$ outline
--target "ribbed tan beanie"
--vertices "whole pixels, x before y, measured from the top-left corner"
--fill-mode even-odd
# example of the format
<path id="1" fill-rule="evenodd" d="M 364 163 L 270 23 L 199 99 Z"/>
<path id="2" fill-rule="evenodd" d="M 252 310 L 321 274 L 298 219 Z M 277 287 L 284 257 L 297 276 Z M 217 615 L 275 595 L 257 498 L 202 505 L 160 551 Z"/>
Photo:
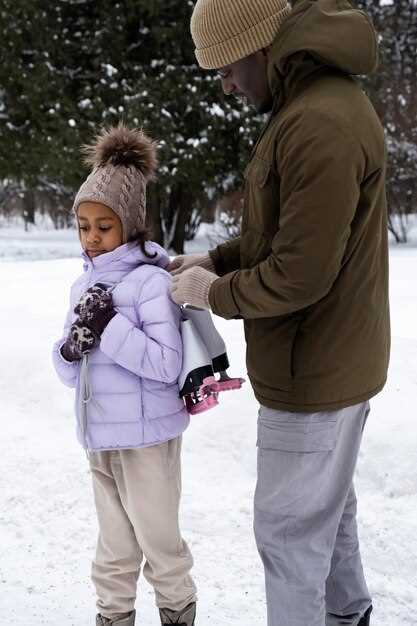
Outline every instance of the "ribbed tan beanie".
<path id="1" fill-rule="evenodd" d="M 250 55 L 259 50 L 270 45 L 275 38 L 283 21 L 291 13 L 291 6 L 287 0 L 197 0 L 191 20 L 191 32 L 196 48 L 195 52 L 199 65 L 205 69 L 218 69 Z"/>

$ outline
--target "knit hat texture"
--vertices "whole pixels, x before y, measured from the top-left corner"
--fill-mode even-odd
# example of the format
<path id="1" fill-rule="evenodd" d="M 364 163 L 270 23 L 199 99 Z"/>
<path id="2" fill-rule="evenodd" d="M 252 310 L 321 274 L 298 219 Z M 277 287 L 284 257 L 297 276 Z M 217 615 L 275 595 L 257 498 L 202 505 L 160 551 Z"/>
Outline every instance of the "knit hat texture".
<path id="1" fill-rule="evenodd" d="M 197 0 L 191 20 L 191 32 L 196 48 L 195 52 L 199 65 L 205 69 L 218 69 L 235 62 L 258 51 L 270 45 L 275 38 L 283 21 L 291 13 L 291 6 L 287 0 Z"/>
<path id="2" fill-rule="evenodd" d="M 148 181 L 153 179 L 157 165 L 156 150 L 156 144 L 141 129 L 130 129 L 121 124 L 117 126 L 102 130 L 92 143 L 82 147 L 85 157 L 85 163 L 91 167 L 92 171 L 80 188 L 74 202 L 73 209 L 76 215 L 81 202 L 95 202 L 104 204 L 114 211 L 121 220 L 123 232 L 123 244 L 137 236 L 145 228 L 146 212 L 146 186 Z"/>

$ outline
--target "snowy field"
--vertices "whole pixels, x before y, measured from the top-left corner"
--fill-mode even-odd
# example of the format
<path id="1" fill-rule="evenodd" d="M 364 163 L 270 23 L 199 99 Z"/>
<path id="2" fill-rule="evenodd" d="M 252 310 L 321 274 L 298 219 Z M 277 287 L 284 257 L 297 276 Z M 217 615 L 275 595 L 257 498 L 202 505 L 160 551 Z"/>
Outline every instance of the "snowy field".
<path id="1" fill-rule="evenodd" d="M 76 240 L 39 234 L 29 246 L 23 233 L 0 235 L 0 260 L 0 282 L 2 286 L 0 386 L 3 450 L 0 459 L 0 624 L 18 626 L 91 626 L 94 622 L 94 594 L 89 579 L 90 561 L 93 555 L 97 530 L 86 458 L 75 440 L 71 391 L 60 385 L 51 366 L 50 347 L 60 333 L 67 304 L 69 285 L 82 268 L 78 258 L 55 258 L 76 254 Z M 391 249 L 391 278 L 393 346 L 389 385 L 372 403 L 372 413 L 368 421 L 357 472 L 360 529 L 364 562 L 376 606 L 372 626 L 415 626 L 417 622 L 417 246 Z M 184 438 L 182 528 L 195 556 L 194 575 L 199 588 L 198 626 L 266 626 L 263 576 L 252 533 L 252 499 L 256 476 L 256 423 L 257 405 L 247 384 L 244 391 L 223 394 L 219 408 L 195 418 Z M 232 365 L 231 372 L 237 375 L 245 373 L 242 323 L 215 318 L 220 331 L 227 340 Z M 151 590 L 142 578 L 139 588 L 138 625 L 157 626 L 159 622 Z"/>
<path id="2" fill-rule="evenodd" d="M 0 263 L 14 261 L 29 261 L 36 260 L 75 257 L 79 256 L 79 244 L 76 231 L 71 229 L 55 231 L 54 229 L 47 230 L 39 228 L 33 228 L 28 232 L 24 232 L 23 228 L 17 227 L 2 228 L 0 223 Z"/>

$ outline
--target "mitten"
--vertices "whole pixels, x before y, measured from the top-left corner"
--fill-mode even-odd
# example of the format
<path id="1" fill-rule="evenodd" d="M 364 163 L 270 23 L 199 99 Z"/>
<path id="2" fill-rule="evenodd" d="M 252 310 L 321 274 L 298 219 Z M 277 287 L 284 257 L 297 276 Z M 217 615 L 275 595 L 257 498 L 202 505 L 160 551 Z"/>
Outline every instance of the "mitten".
<path id="1" fill-rule="evenodd" d="M 79 320 L 82 322 L 99 338 L 102 334 L 105 328 L 110 321 L 117 313 L 113 306 L 112 295 L 106 286 L 100 283 L 98 283 L 90 288 L 84 293 L 74 311 L 79 316 Z"/>
<path id="2" fill-rule="evenodd" d="M 86 291 L 81 297 L 74 311 L 78 316 L 81 321 L 89 322 L 97 311 L 101 311 L 112 308 L 112 297 L 111 293 L 106 286 L 100 283 L 97 283 Z"/>
<path id="3" fill-rule="evenodd" d="M 81 354 L 81 356 L 86 353 L 91 351 L 99 342 L 99 338 L 89 326 L 78 318 L 72 325 L 70 329 L 69 336 L 67 341 L 70 341 L 74 347 L 75 351 Z"/>
<path id="4" fill-rule="evenodd" d="M 66 361 L 71 362 L 77 361 L 82 359 L 82 353 L 78 349 L 72 339 L 70 335 L 69 335 L 66 340 L 64 344 L 61 346 L 60 351 L 62 356 Z"/>

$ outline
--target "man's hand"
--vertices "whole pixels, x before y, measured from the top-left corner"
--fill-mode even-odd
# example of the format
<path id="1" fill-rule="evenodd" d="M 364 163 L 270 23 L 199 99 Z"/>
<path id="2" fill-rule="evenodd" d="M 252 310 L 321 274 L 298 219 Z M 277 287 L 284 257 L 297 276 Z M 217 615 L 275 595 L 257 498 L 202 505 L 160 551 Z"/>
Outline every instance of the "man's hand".
<path id="1" fill-rule="evenodd" d="M 196 266 L 186 270 L 179 274 L 174 276 L 172 288 L 172 297 L 175 302 L 180 305 L 187 304 L 200 309 L 210 309 L 209 298 L 210 286 L 219 278 L 216 274 L 198 266 Z"/>
<path id="2" fill-rule="evenodd" d="M 198 267 L 202 267 L 207 270 L 214 273 L 215 269 L 214 265 L 209 254 L 195 254 L 193 255 L 179 255 L 168 265 L 166 269 L 174 276 L 180 274 L 188 269 L 198 266 Z"/>

